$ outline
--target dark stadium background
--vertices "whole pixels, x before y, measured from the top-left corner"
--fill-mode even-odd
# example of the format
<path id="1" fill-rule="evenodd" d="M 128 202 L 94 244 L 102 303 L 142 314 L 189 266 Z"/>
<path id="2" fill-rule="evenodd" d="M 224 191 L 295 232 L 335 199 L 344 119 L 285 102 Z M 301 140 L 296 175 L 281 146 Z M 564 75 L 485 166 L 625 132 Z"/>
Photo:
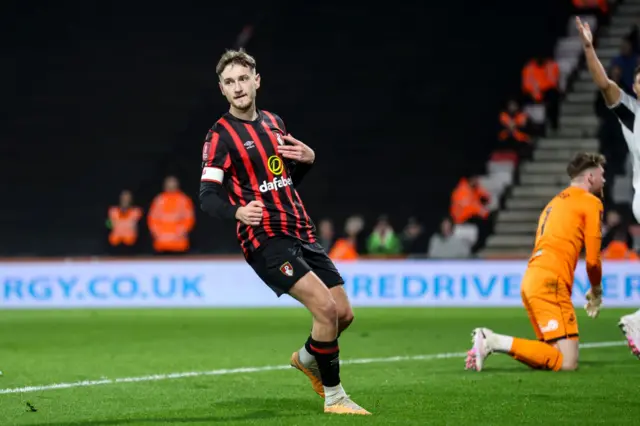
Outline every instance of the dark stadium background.
<path id="1" fill-rule="evenodd" d="M 216 86 L 215 64 L 224 49 L 230 47 L 247 24 L 255 28 L 246 50 L 256 57 L 263 80 L 257 106 L 281 114 L 292 134 L 312 146 L 317 152 L 317 164 L 299 191 L 313 219 L 332 217 L 339 226 L 349 214 L 362 213 L 370 226 L 378 215 L 386 212 L 397 227 L 403 225 L 409 215 L 417 215 L 432 232 L 447 211 L 452 188 L 463 173 L 482 172 L 495 139 L 497 113 L 507 96 L 519 90 L 522 64 L 537 52 L 550 54 L 555 39 L 565 29 L 571 3 L 554 0 L 477 2 L 467 0 L 451 2 L 336 3 L 318 2 L 84 2 L 4 1 L 2 9 L 2 61 L 0 65 L 2 89 L 0 255 L 92 255 L 104 252 L 106 211 L 123 188 L 130 188 L 145 209 L 160 190 L 164 175 L 177 174 L 186 193 L 197 199 L 202 141 L 208 129 L 228 107 Z M 215 222 L 199 211 L 192 240 L 194 253 L 239 253 L 232 225 Z"/>

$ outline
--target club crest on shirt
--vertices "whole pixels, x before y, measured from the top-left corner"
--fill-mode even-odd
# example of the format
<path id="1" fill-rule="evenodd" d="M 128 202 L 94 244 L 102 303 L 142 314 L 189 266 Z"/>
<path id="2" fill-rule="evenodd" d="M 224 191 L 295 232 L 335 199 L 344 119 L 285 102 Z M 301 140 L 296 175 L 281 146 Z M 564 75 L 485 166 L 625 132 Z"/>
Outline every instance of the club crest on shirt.
<path id="1" fill-rule="evenodd" d="M 281 136 L 279 132 L 275 132 L 277 140 L 279 144 L 280 145 L 284 145 L 284 141 L 283 141 Z"/>
<path id="2" fill-rule="evenodd" d="M 280 267 L 280 271 L 285 275 L 290 277 L 293 276 L 294 272 L 292 265 L 287 261 Z"/>

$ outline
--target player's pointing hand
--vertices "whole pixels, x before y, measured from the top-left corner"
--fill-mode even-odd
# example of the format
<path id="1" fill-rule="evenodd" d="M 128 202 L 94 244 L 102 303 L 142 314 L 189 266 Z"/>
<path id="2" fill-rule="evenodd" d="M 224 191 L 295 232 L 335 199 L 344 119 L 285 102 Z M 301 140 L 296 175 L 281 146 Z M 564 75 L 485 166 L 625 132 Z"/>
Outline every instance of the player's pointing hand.
<path id="1" fill-rule="evenodd" d="M 245 225 L 258 226 L 262 220 L 264 204 L 256 200 L 252 200 L 245 206 L 239 207 L 236 212 L 236 218 Z"/>
<path id="2" fill-rule="evenodd" d="M 576 25 L 584 46 L 586 48 L 590 48 L 592 45 L 593 37 L 588 22 L 583 23 L 579 17 L 576 17 Z"/>
<path id="3" fill-rule="evenodd" d="M 310 164 L 314 162 L 315 158 L 315 152 L 308 146 L 295 138 L 289 134 L 282 138 L 291 144 L 283 145 L 278 147 L 278 153 L 284 157 L 284 158 L 294 160 L 302 163 L 306 163 Z"/>

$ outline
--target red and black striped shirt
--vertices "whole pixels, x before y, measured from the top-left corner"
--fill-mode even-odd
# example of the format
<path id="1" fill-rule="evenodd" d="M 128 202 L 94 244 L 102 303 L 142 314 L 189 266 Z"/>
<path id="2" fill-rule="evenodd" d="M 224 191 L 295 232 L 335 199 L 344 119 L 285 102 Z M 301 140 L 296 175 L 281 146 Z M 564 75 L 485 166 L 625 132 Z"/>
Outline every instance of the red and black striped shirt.
<path id="1" fill-rule="evenodd" d="M 254 200 L 260 201 L 266 206 L 260 226 L 249 226 L 237 221 L 237 237 L 245 255 L 255 250 L 267 239 L 276 236 L 290 236 L 309 243 L 316 242 L 315 227 L 308 214 L 296 189 L 302 174 L 295 171 L 309 168 L 278 156 L 277 145 L 286 143 L 281 137 L 287 134 L 283 121 L 277 115 L 263 110 L 259 110 L 257 119 L 253 121 L 242 120 L 226 112 L 207 133 L 203 149 L 202 180 L 203 184 L 208 182 L 222 185 L 226 190 L 231 204 L 235 206 L 243 206 Z"/>

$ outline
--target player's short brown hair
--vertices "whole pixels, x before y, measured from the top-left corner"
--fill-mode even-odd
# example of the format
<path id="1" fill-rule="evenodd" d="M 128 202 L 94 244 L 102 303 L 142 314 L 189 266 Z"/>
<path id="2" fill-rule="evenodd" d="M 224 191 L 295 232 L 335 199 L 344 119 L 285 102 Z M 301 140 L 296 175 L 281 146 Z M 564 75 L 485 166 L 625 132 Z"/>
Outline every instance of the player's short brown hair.
<path id="1" fill-rule="evenodd" d="M 216 67 L 216 72 L 219 77 L 226 67 L 230 64 L 235 64 L 244 66 L 254 70 L 256 69 L 256 62 L 254 58 L 241 49 L 242 50 L 227 50 L 221 57 Z"/>
<path id="2" fill-rule="evenodd" d="M 572 159 L 567 166 L 567 173 L 571 179 L 573 179 L 581 174 L 586 170 L 606 165 L 606 159 L 602 154 L 596 153 L 584 152 L 580 152 L 575 155 Z"/>

